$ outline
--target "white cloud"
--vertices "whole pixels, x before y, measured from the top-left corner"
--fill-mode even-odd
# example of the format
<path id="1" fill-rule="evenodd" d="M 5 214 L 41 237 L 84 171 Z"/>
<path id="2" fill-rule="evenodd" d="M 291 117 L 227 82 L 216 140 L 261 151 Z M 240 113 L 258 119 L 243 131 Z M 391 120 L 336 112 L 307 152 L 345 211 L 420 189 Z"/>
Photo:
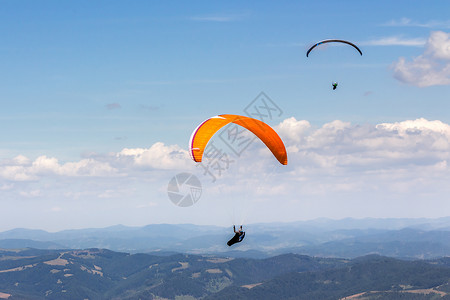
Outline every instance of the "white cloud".
<path id="1" fill-rule="evenodd" d="M 276 197 L 298 203 L 296 207 L 300 214 L 317 211 L 317 216 L 342 214 L 340 216 L 359 215 L 382 215 L 387 212 L 382 208 L 396 206 L 394 215 L 400 215 L 405 212 L 431 213 L 438 215 L 440 210 L 435 208 L 443 205 L 448 198 L 450 174 L 450 125 L 437 120 L 421 119 L 398 122 L 360 125 L 338 120 L 316 127 L 311 125 L 306 131 L 299 130 L 301 138 L 294 134 L 286 134 L 279 126 L 276 128 L 288 149 L 288 166 L 275 166 L 275 172 L 271 167 L 261 168 L 259 164 L 269 166 L 277 164 L 273 157 L 257 155 L 252 151 L 236 164 L 252 166 L 245 172 L 234 172 L 233 176 L 238 178 L 223 179 L 237 193 L 238 188 L 234 182 L 254 180 L 256 184 L 246 185 L 241 188 L 243 194 L 249 190 L 256 190 L 248 197 L 272 199 Z M 291 118 L 282 122 L 293 128 L 302 128 L 306 121 Z M 421 201 L 426 200 L 432 202 L 429 208 L 420 210 Z M 263 173 L 268 179 L 261 179 Z M 313 203 L 308 209 L 307 202 Z M 262 151 L 267 149 L 260 145 Z M 289 216 L 289 210 L 284 213 Z"/>
<path id="2" fill-rule="evenodd" d="M 70 176 L 87 176 L 91 177 L 102 176 L 109 176 L 117 174 L 117 169 L 114 168 L 108 163 L 96 161 L 92 159 L 84 159 L 78 162 L 72 162 L 66 163 L 59 167 L 58 171 L 59 175 Z"/>
<path id="3" fill-rule="evenodd" d="M 450 85 L 450 33 L 440 31 L 432 32 L 427 42 L 425 50 L 423 54 L 416 57 L 409 61 L 402 57 L 391 66 L 394 72 L 394 77 L 402 82 L 420 87 L 426 87 L 436 85 Z"/>
<path id="4" fill-rule="evenodd" d="M 438 31 L 432 33 L 427 43 L 426 55 L 435 59 L 450 60 L 450 33 L 442 32 L 443 31 Z"/>
<path id="5" fill-rule="evenodd" d="M 276 127 L 276 131 L 282 136 L 288 137 L 288 138 L 297 142 L 300 142 L 305 134 L 311 127 L 310 123 L 308 121 L 304 120 L 297 121 L 294 117 L 293 117 L 286 119 Z"/>
<path id="6" fill-rule="evenodd" d="M 12 161 L 16 164 L 19 165 L 26 165 L 30 163 L 30 160 L 26 157 L 22 155 L 20 155 L 16 156 Z"/>
<path id="7" fill-rule="evenodd" d="M 77 162 L 71 162 L 60 164 L 57 158 L 49 157 L 43 155 L 32 161 L 22 155 L 19 159 L 15 158 L 6 164 L 0 165 L 0 177 L 8 180 L 17 181 L 24 181 L 37 180 L 41 177 L 46 176 L 89 176 L 110 176 L 116 174 L 117 170 L 105 162 L 96 161 L 92 159 L 83 159 Z"/>
<path id="8" fill-rule="evenodd" d="M 232 186 L 232 192 L 224 187 L 217 197 L 232 198 L 240 194 L 246 197 L 258 199 L 264 198 L 268 201 L 274 197 L 281 197 L 284 201 L 291 200 L 301 203 L 300 199 L 316 199 L 321 207 L 325 202 L 340 201 L 335 203 L 335 211 L 344 211 L 350 207 L 346 203 L 352 202 L 353 207 L 364 199 L 371 198 L 374 202 L 370 205 L 387 205 L 385 201 L 406 198 L 413 202 L 422 197 L 433 195 L 433 199 L 438 203 L 443 195 L 447 195 L 450 189 L 447 183 L 450 178 L 450 125 L 437 120 L 416 119 L 399 122 L 361 125 L 336 120 L 316 127 L 304 120 L 290 118 L 285 120 L 275 128 L 283 140 L 288 151 L 288 166 L 280 166 L 262 143 L 256 143 L 246 150 L 217 181 L 222 186 Z M 204 183 L 208 177 L 200 177 Z"/>
<path id="9" fill-rule="evenodd" d="M 27 173 L 27 168 L 22 166 L 12 166 L 8 165 L 10 166 L 1 166 L 0 169 L 0 177 L 7 180 L 16 181 L 23 181 L 34 180 L 37 178 L 28 172 Z"/>
<path id="10" fill-rule="evenodd" d="M 425 167 L 442 171 L 447 171 L 450 158 L 450 125 L 437 120 L 432 121 L 424 119 L 408 120 L 400 122 L 358 125 L 338 120 L 327 123 L 319 127 L 315 127 L 305 120 L 297 120 L 293 117 L 284 120 L 275 128 L 282 138 L 288 150 L 289 163 L 287 169 L 300 178 L 306 174 L 329 174 L 340 172 L 347 175 L 355 171 L 366 173 L 376 172 L 380 174 L 389 169 L 412 170 Z M 168 145 L 158 142 L 147 148 L 126 148 L 113 155 L 99 155 L 72 162 L 60 163 L 57 158 L 42 155 L 33 161 L 23 156 L 0 163 L 0 177 L 9 181 L 38 181 L 43 178 L 59 177 L 70 178 L 113 177 L 124 178 L 132 176 L 139 177 L 139 173 L 151 170 L 155 172 L 164 172 L 168 170 L 181 171 L 192 170 L 194 165 L 190 159 L 187 151 L 176 145 Z M 232 157 L 233 164 L 238 165 L 240 174 L 247 174 L 253 171 L 264 172 L 265 166 L 274 161 L 271 154 L 262 143 L 256 143 L 243 153 L 242 157 Z M 97 192 L 98 197 L 114 197 L 114 189 L 109 186 Z M 11 190 L 11 183 L 5 182 L 3 190 Z M 245 159 L 245 164 L 238 163 L 240 159 Z"/>
<path id="11" fill-rule="evenodd" d="M 114 168 L 108 163 L 96 161 L 93 159 L 83 159 L 77 162 L 69 162 L 64 164 L 60 164 L 56 158 L 50 158 L 46 156 L 40 156 L 35 160 L 27 170 L 29 173 L 36 175 L 49 175 L 53 174 L 63 176 L 109 176 L 114 174 L 118 171 Z"/>
<path id="12" fill-rule="evenodd" d="M 255 214 L 262 217 L 248 222 L 263 221 L 264 216 L 291 219 L 324 216 L 333 217 L 360 216 L 385 216 L 386 211 L 395 216 L 407 215 L 405 208 L 418 207 L 415 211 L 419 214 L 424 212 L 420 205 L 425 199 L 431 203 L 425 211 L 438 216 L 448 201 L 450 173 L 450 125 L 438 120 L 418 119 L 387 123 L 361 125 L 337 120 L 316 127 L 308 121 L 288 118 L 275 127 L 288 149 L 288 166 L 281 166 L 262 142 L 255 142 L 238 157 L 233 155 L 230 169 L 224 170 L 214 184 L 203 168 L 196 168 L 186 151 L 179 146 L 156 143 L 148 148 L 126 148 L 116 153 L 90 155 L 77 161 L 62 163 L 56 158 L 43 155 L 35 159 L 23 157 L 0 161 L 0 193 L 4 199 L 24 199 L 39 209 L 59 211 L 59 207 L 65 208 L 55 215 L 64 215 L 70 218 L 74 211 L 90 208 L 94 220 L 107 206 L 109 214 L 123 217 L 124 222 L 134 223 L 134 219 L 125 219 L 124 210 L 134 216 L 142 213 L 142 222 L 154 221 L 177 222 L 180 215 L 171 217 L 172 205 L 167 196 L 167 185 L 171 178 L 179 172 L 192 172 L 200 179 L 203 189 L 202 198 L 195 207 L 195 212 L 214 220 L 221 217 L 232 201 L 238 205 L 248 199 L 247 203 L 258 207 Z M 198 215 L 191 219 L 186 215 L 188 223 L 199 221 Z M 15 209 L 17 201 L 11 201 L 11 209 Z M 118 222 L 114 218 L 107 222 Z"/>
<path id="13" fill-rule="evenodd" d="M 185 169 L 193 167 L 187 151 L 176 145 L 171 145 L 167 146 L 162 143 L 158 142 L 148 148 L 126 148 L 115 154 L 98 155 L 94 154 L 87 158 L 72 162 L 60 163 L 57 158 L 44 155 L 38 157 L 33 161 L 22 155 L 0 162 L 0 178 L 11 181 L 35 181 L 41 178 L 52 176 L 69 177 L 100 177 L 125 176 L 133 170 L 145 169 L 158 170 L 172 170 Z"/>
<path id="14" fill-rule="evenodd" d="M 132 149 L 126 148 L 117 154 L 118 159 L 122 158 L 131 159 L 131 162 L 134 166 L 168 170 L 169 169 L 178 169 L 189 166 L 189 155 L 187 151 L 176 145 L 167 146 L 160 142 L 157 142 L 147 149 L 143 148 L 136 148 Z"/>
<path id="15" fill-rule="evenodd" d="M 347 173 L 356 171 L 366 173 L 375 171 L 380 172 L 389 169 L 407 169 L 412 170 L 426 166 L 433 168 L 438 165 L 441 170 L 447 170 L 447 162 L 450 158 L 450 126 L 438 120 L 432 121 L 421 119 L 390 123 L 383 123 L 376 125 L 355 125 L 337 120 L 323 125 L 319 128 L 311 128 L 307 131 L 301 131 L 301 134 L 285 134 L 282 129 L 279 130 L 289 150 L 288 156 L 289 162 L 297 171 L 298 175 L 304 174 L 305 170 L 324 173 L 330 173 L 338 171 Z M 302 128 L 306 121 L 297 121 L 291 118 L 281 124 L 289 123 L 291 128 Z M 297 137 L 301 136 L 301 140 Z"/>
<path id="16" fill-rule="evenodd" d="M 433 121 L 429 121 L 423 118 L 419 118 L 421 119 L 402 121 L 404 122 L 387 123 L 383 123 L 376 125 L 376 129 L 384 129 L 390 131 L 398 131 L 400 135 L 408 132 L 415 131 L 419 131 L 423 132 L 424 131 L 441 133 L 450 137 L 450 126 L 438 120 Z"/>
<path id="17" fill-rule="evenodd" d="M 420 22 L 414 21 L 408 18 L 402 18 L 398 20 L 392 20 L 381 25 L 384 25 L 382 26 L 397 27 L 414 27 L 433 28 L 450 28 L 450 22 L 449 20 L 445 21 L 433 20 L 425 22 Z"/>
<path id="18" fill-rule="evenodd" d="M 360 43 L 361 45 L 376 46 L 423 46 L 426 44 L 426 40 L 422 38 L 405 38 L 397 36 L 392 36 L 390 37 L 384 37 L 367 41 L 365 42 Z"/>

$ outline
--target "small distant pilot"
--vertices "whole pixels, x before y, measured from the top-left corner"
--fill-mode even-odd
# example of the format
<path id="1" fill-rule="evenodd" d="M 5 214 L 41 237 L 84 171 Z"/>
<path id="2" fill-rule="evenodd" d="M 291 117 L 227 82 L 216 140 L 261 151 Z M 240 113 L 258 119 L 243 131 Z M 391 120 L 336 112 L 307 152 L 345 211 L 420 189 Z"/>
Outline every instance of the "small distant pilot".
<path id="1" fill-rule="evenodd" d="M 227 243 L 228 246 L 230 246 L 236 243 L 237 243 L 241 242 L 244 238 L 245 237 L 245 233 L 242 228 L 242 224 L 238 230 L 236 230 L 235 225 L 233 225 L 233 229 L 235 234 L 232 239 L 230 239 Z"/>

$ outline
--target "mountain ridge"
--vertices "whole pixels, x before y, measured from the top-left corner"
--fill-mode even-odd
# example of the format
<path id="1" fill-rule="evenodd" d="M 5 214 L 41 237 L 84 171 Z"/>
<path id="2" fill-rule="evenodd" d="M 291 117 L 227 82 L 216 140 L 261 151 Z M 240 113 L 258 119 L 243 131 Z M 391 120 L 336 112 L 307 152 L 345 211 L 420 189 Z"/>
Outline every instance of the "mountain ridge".
<path id="1" fill-rule="evenodd" d="M 130 227 L 119 225 L 102 228 L 77 229 L 51 233 L 40 230 L 14 229 L 0 233 L 0 248 L 19 248 L 30 247 L 46 249 L 68 249 L 101 248 L 134 253 L 145 252 L 157 254 L 166 253 L 217 254 L 247 257 L 253 253 L 257 257 L 262 258 L 290 252 L 315 256 L 352 258 L 373 253 L 388 256 L 407 258 L 430 258 L 443 256 L 450 252 L 450 235 L 446 229 L 450 218 L 441 218 L 437 219 L 388 219 L 368 219 L 368 224 L 362 219 L 351 219 L 335 220 L 325 219 L 288 223 L 249 224 L 245 226 L 246 236 L 245 240 L 231 248 L 226 246 L 226 242 L 233 234 L 232 229 L 215 226 L 205 226 L 189 224 L 152 224 L 140 227 Z M 394 229 L 389 229 L 389 224 L 393 224 Z M 399 223 L 410 227 L 399 227 Z"/>
<path id="2" fill-rule="evenodd" d="M 9 295 L 9 300 L 20 299 L 156 299 L 275 299 L 337 299 L 374 291 L 390 293 L 397 295 L 402 292 L 429 289 L 446 297 L 450 297 L 450 257 L 431 260 L 409 261 L 375 255 L 370 255 L 351 259 L 314 257 L 289 253 L 262 259 L 176 254 L 168 256 L 157 256 L 143 253 L 135 254 L 93 248 L 89 249 L 59 250 L 40 250 L 32 249 L 0 250 L 0 292 Z M 427 299 L 424 293 L 419 299 Z"/>

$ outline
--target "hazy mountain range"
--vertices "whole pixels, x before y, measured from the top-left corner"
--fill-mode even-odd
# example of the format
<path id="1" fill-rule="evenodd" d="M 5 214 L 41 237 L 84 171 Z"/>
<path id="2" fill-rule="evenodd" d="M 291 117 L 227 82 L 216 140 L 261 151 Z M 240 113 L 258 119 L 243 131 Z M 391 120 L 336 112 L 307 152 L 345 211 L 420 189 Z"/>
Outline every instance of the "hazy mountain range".
<path id="1" fill-rule="evenodd" d="M 450 217 L 435 219 L 344 219 L 340 220 L 322 219 L 301 222 L 285 223 L 251 224 L 244 226 L 246 237 L 243 242 L 230 248 L 226 246 L 226 241 L 233 236 L 232 227 L 203 226 L 187 224 L 172 225 L 166 224 L 157 224 L 140 227 L 130 227 L 119 225 L 105 228 L 91 229 L 67 230 L 52 233 L 41 230 L 17 229 L 0 232 L 0 248 L 23 248 L 28 247 L 40 249 L 75 249 L 98 248 L 135 253 L 142 252 L 164 255 L 175 253 L 206 254 L 215 254 L 239 257 L 257 257 L 262 258 L 285 253 L 295 253 L 315 256 L 352 258 L 369 254 L 376 254 L 404 258 L 432 258 L 450 255 Z"/>

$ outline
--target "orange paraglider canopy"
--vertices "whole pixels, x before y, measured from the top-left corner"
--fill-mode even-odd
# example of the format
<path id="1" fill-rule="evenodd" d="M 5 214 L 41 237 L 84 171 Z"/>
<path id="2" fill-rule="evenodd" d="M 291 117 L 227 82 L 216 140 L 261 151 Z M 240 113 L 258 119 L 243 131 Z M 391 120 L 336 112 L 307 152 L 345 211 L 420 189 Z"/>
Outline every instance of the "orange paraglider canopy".
<path id="1" fill-rule="evenodd" d="M 198 126 L 194 131 L 191 136 L 189 144 L 191 158 L 196 162 L 201 162 L 205 148 L 209 141 L 216 132 L 229 123 L 233 123 L 242 126 L 253 133 L 266 145 L 281 164 L 287 165 L 287 154 L 286 149 L 281 139 L 275 131 L 267 124 L 259 120 L 244 116 L 224 114 L 209 118 Z"/>

